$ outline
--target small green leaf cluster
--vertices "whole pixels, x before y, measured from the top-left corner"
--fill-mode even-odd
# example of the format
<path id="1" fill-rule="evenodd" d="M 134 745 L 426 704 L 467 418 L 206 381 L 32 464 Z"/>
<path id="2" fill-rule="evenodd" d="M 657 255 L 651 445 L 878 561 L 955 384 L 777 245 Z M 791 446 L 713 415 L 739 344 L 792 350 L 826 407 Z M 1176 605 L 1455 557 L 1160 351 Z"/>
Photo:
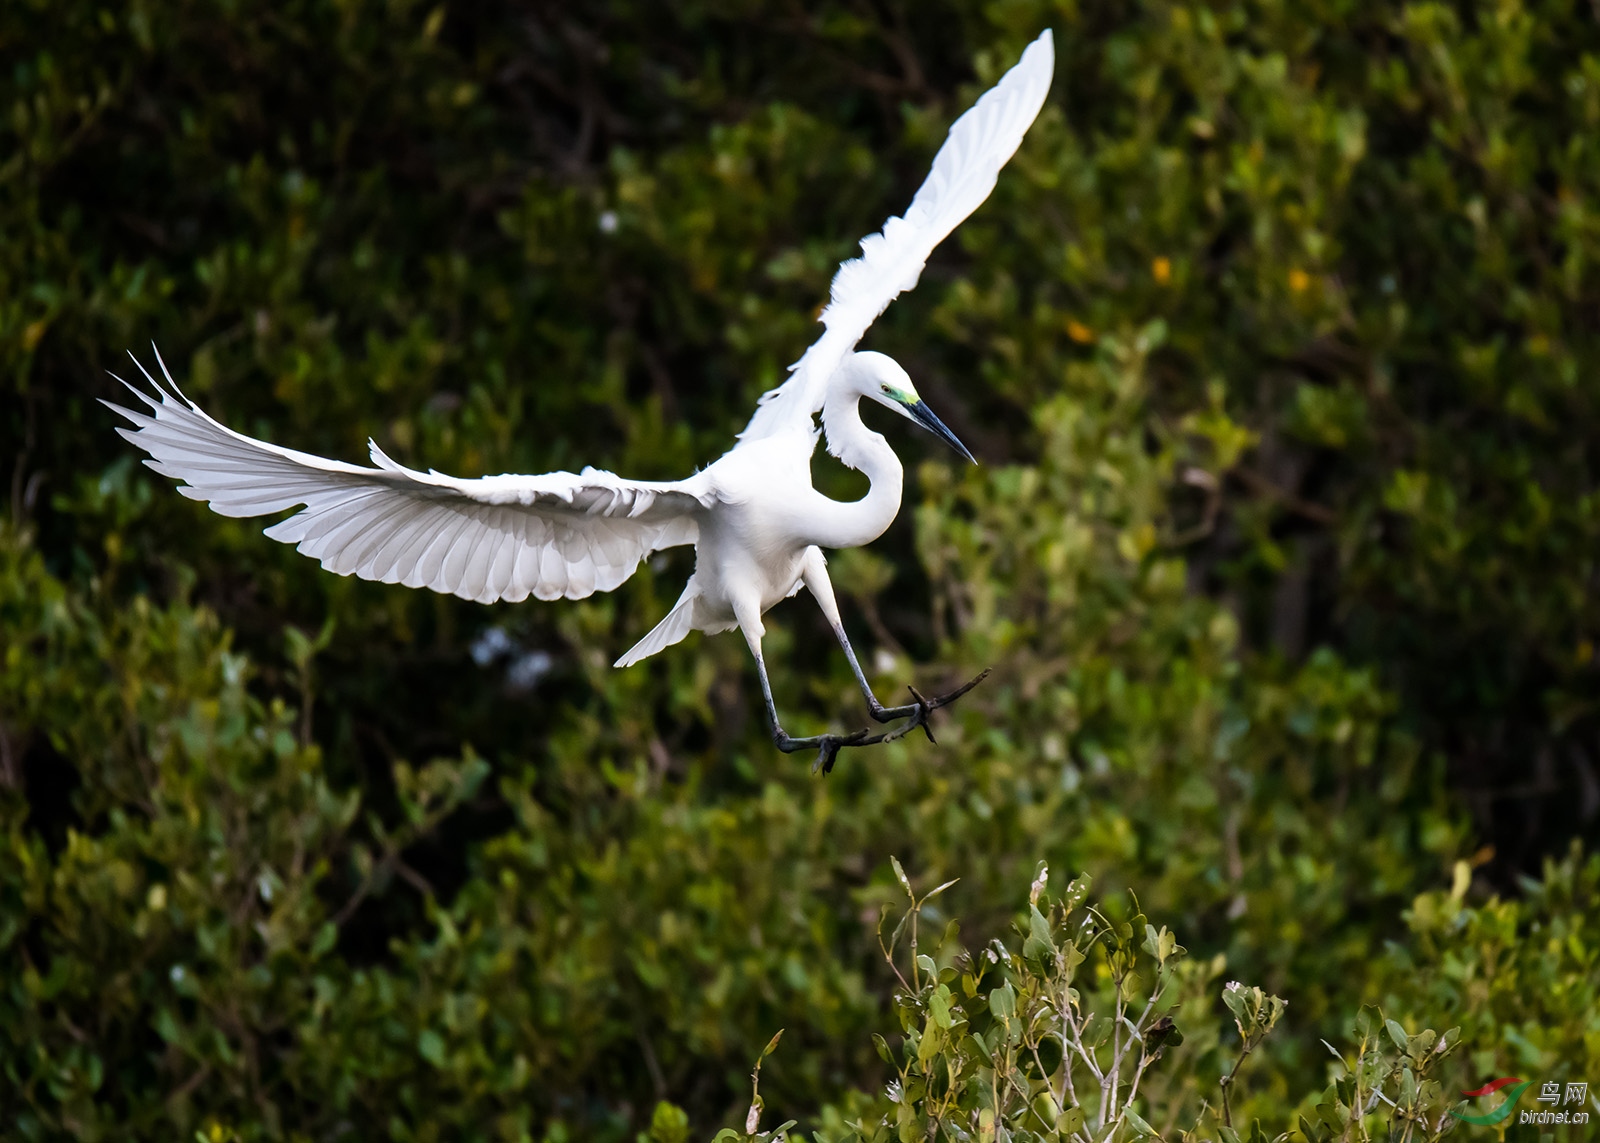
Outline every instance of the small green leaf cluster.
<path id="1" fill-rule="evenodd" d="M 1385 1137 L 1405 1142 L 1432 1143 L 1456 1124 L 1449 1113 L 1466 1105 L 1457 1094 L 1451 1093 L 1440 1078 L 1447 1058 L 1461 1043 L 1459 1026 L 1440 1033 L 1428 1028 L 1410 1035 L 1399 1021 L 1385 1018 L 1380 1008 L 1364 1005 L 1355 1019 L 1349 1060 L 1329 1046 L 1340 1063 L 1339 1073 L 1310 1113 L 1298 1116 L 1297 1130 L 1307 1143 L 1364 1143 L 1376 1135 L 1375 1124 L 1382 1123 Z"/>
<path id="2" fill-rule="evenodd" d="M 751 1074 L 752 1098 L 746 1115 L 742 1132 L 731 1128 L 726 1128 L 718 1132 L 713 1143 L 766 1143 L 770 1140 L 781 1141 L 787 1138 L 787 1133 L 797 1122 L 792 1119 L 766 1131 L 760 1130 L 760 1119 L 765 1107 L 765 1102 L 759 1091 L 761 1065 L 776 1048 L 783 1033 L 782 1030 L 775 1034 L 762 1051 Z"/>
<path id="3" fill-rule="evenodd" d="M 875 1124 L 865 1119 L 847 1125 L 848 1137 L 863 1141 L 968 1140 L 1096 1140 L 1149 1137 L 1158 1133 L 1141 1113 L 1140 1089 L 1149 1068 L 1185 1041 L 1173 1016 L 1195 975 L 1185 971 L 1186 951 L 1167 928 L 1151 924 L 1134 901 L 1126 918 L 1111 918 L 1089 897 L 1090 878 L 1078 876 L 1056 897 L 1048 892 L 1048 869 L 1042 862 L 1030 889 L 1027 918 L 1017 924 L 1017 948 L 997 937 L 971 953 L 958 947 L 953 920 L 930 951 L 923 951 L 917 924 L 928 903 L 952 882 L 918 896 L 896 861 L 907 907 L 882 950 L 902 985 L 893 1002 L 901 1030 L 897 1049 L 875 1035 L 878 1054 L 895 1071 L 885 1096 L 893 1108 Z M 895 962 L 904 935 L 906 972 Z"/>

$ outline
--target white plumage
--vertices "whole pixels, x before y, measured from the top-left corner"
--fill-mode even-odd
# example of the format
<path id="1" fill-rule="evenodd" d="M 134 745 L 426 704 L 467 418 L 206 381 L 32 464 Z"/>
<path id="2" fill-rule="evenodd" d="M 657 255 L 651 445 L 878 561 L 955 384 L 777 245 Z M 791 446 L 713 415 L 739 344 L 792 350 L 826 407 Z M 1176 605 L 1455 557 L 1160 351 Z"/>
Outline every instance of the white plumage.
<path id="1" fill-rule="evenodd" d="M 896 296 L 915 287 L 933 249 L 988 198 L 997 181 L 999 171 L 1014 153 L 1047 97 L 1053 73 L 1053 39 L 1048 29 L 1026 49 L 1018 63 L 953 124 L 933 163 L 932 168 L 903 217 L 890 217 L 881 232 L 861 239 L 862 256 L 843 263 L 832 281 L 829 304 L 819 316 L 827 331 L 791 368 L 790 379 L 761 398 L 757 411 L 739 437 L 747 442 L 807 421 L 822 408 L 827 382 L 843 358 Z"/>
<path id="2" fill-rule="evenodd" d="M 290 544 L 337 574 L 426 588 L 481 602 L 584 597 L 619 586 L 651 551 L 696 541 L 695 512 L 711 505 L 703 474 L 678 483 L 631 482 L 597 469 L 530 476 L 508 475 L 466 480 L 400 466 L 370 442 L 373 469 L 327 459 L 253 439 L 225 427 L 180 395 L 161 361 L 170 392 L 145 372 L 158 397 L 128 386 L 150 409 L 149 414 L 109 405 L 138 427 L 117 431 L 150 454 L 153 470 L 185 482 L 178 491 L 228 517 L 257 516 L 304 504 L 301 511 L 264 531 L 268 537 Z"/>
<path id="3" fill-rule="evenodd" d="M 936 433 L 970 459 L 970 454 L 927 407 L 902 367 L 881 354 L 851 351 L 892 298 L 915 285 L 933 248 L 986 199 L 1048 93 L 1053 67 L 1052 37 L 1046 30 L 995 87 L 956 121 L 907 212 L 861 242 L 862 256 L 839 267 L 821 320 L 826 331 L 796 363 L 787 382 L 766 394 L 734 448 L 706 469 L 680 482 L 635 482 L 601 470 L 461 479 L 402 467 L 370 443 L 371 468 L 330 460 L 247 437 L 222 425 L 181 394 L 157 354 L 166 386 L 140 367 L 155 396 L 129 385 L 147 412 L 105 403 L 134 425 L 117 431 L 149 454 L 148 466 L 182 482 L 179 492 L 233 518 L 301 509 L 265 531 L 338 574 L 446 592 L 481 602 L 583 597 L 619 586 L 652 551 L 689 543 L 696 547 L 696 570 L 670 614 L 617 663 L 627 665 L 682 639 L 690 630 L 742 629 L 756 659 L 775 740 L 784 751 L 817 746 L 821 766 L 829 768 L 839 748 L 900 736 L 954 696 L 885 708 L 873 695 L 842 627 L 821 549 L 859 546 L 879 537 L 899 511 L 904 473 L 892 447 L 859 420 L 859 400 L 874 400 Z M 803 586 L 810 590 L 834 628 L 876 719 L 909 719 L 888 735 L 789 737 L 780 727 L 761 650 L 762 613 Z M 828 500 L 811 487 L 809 463 L 819 433 L 813 417 L 820 412 L 830 452 L 869 477 L 871 491 L 853 504 Z"/>

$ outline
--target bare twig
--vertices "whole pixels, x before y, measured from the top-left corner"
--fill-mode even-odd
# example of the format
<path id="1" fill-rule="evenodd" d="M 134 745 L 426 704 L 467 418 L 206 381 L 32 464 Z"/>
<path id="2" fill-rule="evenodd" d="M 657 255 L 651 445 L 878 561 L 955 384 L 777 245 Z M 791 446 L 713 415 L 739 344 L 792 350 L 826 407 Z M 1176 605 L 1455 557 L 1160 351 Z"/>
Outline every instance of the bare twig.
<path id="1" fill-rule="evenodd" d="M 1232 1129 L 1230 1098 L 1230 1089 L 1243 1063 L 1253 1049 L 1256 1044 L 1247 1038 L 1242 1045 L 1242 1049 L 1230 1072 L 1219 1080 L 1222 1097 L 1224 1125 Z"/>
<path id="2" fill-rule="evenodd" d="M 1277 502 L 1287 510 L 1323 525 L 1332 525 L 1337 519 L 1336 514 L 1325 506 L 1306 500 L 1274 483 L 1264 475 L 1242 466 L 1237 466 L 1230 470 L 1230 474 L 1237 477 L 1253 491 Z"/>

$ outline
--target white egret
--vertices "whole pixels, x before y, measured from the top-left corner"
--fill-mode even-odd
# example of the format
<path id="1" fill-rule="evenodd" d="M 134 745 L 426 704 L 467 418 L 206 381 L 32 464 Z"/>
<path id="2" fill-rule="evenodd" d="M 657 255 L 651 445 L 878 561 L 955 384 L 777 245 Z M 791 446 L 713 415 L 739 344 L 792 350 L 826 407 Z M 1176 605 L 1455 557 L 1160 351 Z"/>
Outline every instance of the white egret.
<path id="1" fill-rule="evenodd" d="M 971 454 L 920 398 L 907 372 L 883 353 L 854 351 L 855 344 L 894 297 L 915 285 L 933 248 L 985 200 L 1046 98 L 1053 71 L 1053 44 L 1048 29 L 1025 50 L 1019 62 L 954 123 L 910 209 L 861 242 L 862 255 L 840 266 L 820 318 L 826 331 L 792 367 L 786 382 L 766 394 L 732 450 L 688 479 L 674 482 L 631 481 L 601 470 L 461 479 L 402 467 L 369 441 L 372 468 L 326 459 L 247 437 L 222 425 L 181 394 L 157 352 L 166 387 L 139 366 L 157 395 L 128 386 L 149 408 L 148 414 L 105 402 L 135 426 L 117 431 L 149 454 L 151 469 L 184 482 L 178 491 L 228 517 L 257 516 L 299 506 L 302 510 L 265 530 L 338 574 L 450 593 L 481 602 L 583 597 L 618 587 L 655 550 L 693 543 L 697 565 L 681 597 L 664 619 L 615 664 L 626 667 L 698 631 L 741 629 L 756 660 L 774 743 L 785 752 L 814 748 L 825 772 L 842 747 L 885 741 L 927 724 L 929 712 L 961 695 L 984 676 L 943 697 L 890 708 L 877 700 L 843 628 L 821 549 L 862 546 L 881 536 L 896 516 L 902 499 L 903 467 L 883 436 L 864 427 L 857 406 L 872 400 L 926 428 L 972 461 Z M 803 587 L 809 590 L 832 627 L 876 721 L 907 720 L 888 733 L 792 737 L 781 727 L 762 650 L 763 613 Z M 869 477 L 870 491 L 857 502 L 836 502 L 813 489 L 809 465 L 819 435 L 817 413 L 830 454 Z"/>

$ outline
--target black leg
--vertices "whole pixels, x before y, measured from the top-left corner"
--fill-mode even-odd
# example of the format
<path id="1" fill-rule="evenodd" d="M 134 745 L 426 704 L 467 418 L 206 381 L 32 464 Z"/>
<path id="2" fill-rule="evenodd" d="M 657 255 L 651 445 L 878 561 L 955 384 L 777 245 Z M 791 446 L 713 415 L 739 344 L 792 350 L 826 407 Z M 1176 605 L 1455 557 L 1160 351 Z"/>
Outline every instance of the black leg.
<path id="1" fill-rule="evenodd" d="M 790 753 L 813 748 L 819 751 L 812 771 L 831 772 L 840 749 L 882 739 L 869 740 L 867 731 L 863 730 L 847 735 L 817 735 L 805 737 L 794 737 L 787 734 L 781 726 L 772 692 L 769 676 L 762 655 L 756 654 L 756 661 L 774 743 L 781 752 Z"/>
<path id="2" fill-rule="evenodd" d="M 833 629 L 869 707 L 869 712 L 874 719 L 881 723 L 915 714 L 919 708 L 916 704 L 898 707 L 887 707 L 879 702 L 866 677 L 842 624 L 834 622 Z"/>
<path id="3" fill-rule="evenodd" d="M 871 716 L 881 724 L 900 718 L 909 718 L 909 723 L 893 731 L 865 740 L 862 745 L 885 741 L 891 741 L 920 726 L 931 743 L 936 741 L 927 718 L 932 710 L 950 704 L 972 689 L 990 673 L 988 668 L 958 689 L 930 700 L 925 698 L 914 688 L 909 688 L 915 702 L 903 706 L 887 707 L 880 703 L 871 688 L 842 624 L 834 622 L 833 629 L 867 702 Z"/>
<path id="4" fill-rule="evenodd" d="M 875 719 L 882 723 L 903 717 L 906 721 L 893 729 L 871 736 L 866 729 L 847 735 L 826 734 L 803 737 L 792 737 L 782 728 L 760 644 L 761 630 L 758 613 L 741 616 L 740 624 L 756 662 L 774 744 L 781 752 L 792 753 L 807 749 L 817 749 L 812 772 L 830 773 L 841 749 L 895 741 L 920 726 L 930 741 L 935 741 L 929 722 L 930 712 L 954 702 L 984 680 L 991 671 L 986 669 L 961 687 L 931 699 L 925 698 L 914 688 L 909 688 L 914 703 L 899 707 L 886 707 L 877 700 L 840 623 L 834 618 L 831 623 Z M 831 591 L 818 596 L 831 599 Z"/>

